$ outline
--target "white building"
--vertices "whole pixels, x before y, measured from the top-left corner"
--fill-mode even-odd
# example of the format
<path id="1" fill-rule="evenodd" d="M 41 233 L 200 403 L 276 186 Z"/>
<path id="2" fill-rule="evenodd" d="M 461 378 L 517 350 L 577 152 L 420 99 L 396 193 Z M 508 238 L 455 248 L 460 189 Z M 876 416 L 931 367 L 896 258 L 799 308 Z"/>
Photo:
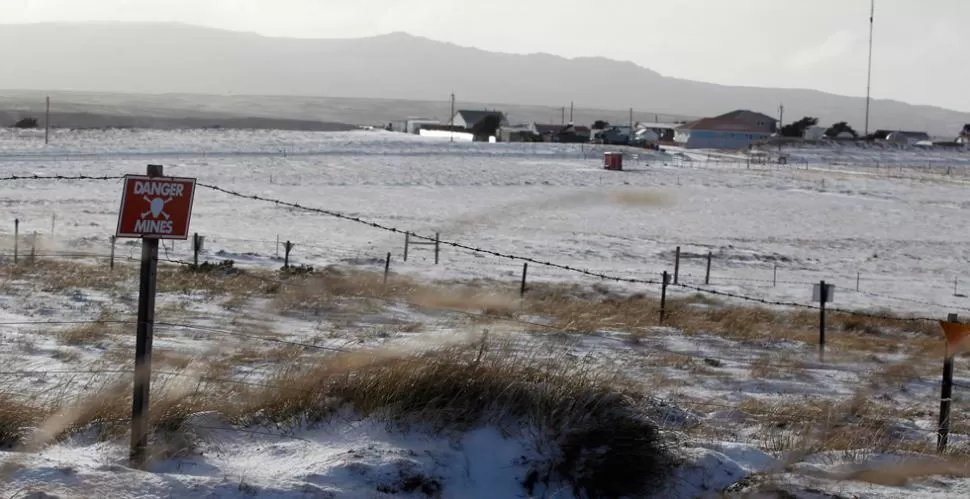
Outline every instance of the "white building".
<path id="1" fill-rule="evenodd" d="M 825 137 L 826 128 L 821 126 L 812 126 L 805 130 L 804 137 L 805 140 L 810 140 L 814 141 L 821 140 Z"/>
<path id="2" fill-rule="evenodd" d="M 440 120 L 434 119 L 421 118 L 417 119 L 410 119 L 406 120 L 405 127 L 405 133 L 412 134 L 418 134 L 420 129 L 422 125 L 441 125 Z"/>
<path id="3" fill-rule="evenodd" d="M 451 123 L 455 126 L 467 129 L 472 129 L 479 122 L 488 116 L 497 115 L 500 117 L 500 127 L 509 125 L 506 115 L 500 111 L 478 110 L 459 110 L 455 114 Z"/>

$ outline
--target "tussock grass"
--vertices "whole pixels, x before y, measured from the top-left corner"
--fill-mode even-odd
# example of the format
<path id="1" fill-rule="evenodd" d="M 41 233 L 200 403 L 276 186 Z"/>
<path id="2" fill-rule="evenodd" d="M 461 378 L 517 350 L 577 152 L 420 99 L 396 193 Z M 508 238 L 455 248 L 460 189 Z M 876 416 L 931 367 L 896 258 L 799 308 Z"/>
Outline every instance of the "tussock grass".
<path id="1" fill-rule="evenodd" d="M 384 283 L 382 274 L 341 270 L 333 268 L 328 268 L 319 274 L 303 277 L 298 276 L 290 279 L 273 299 L 277 309 L 283 312 L 302 312 L 316 316 L 328 312 L 356 312 L 361 314 L 379 312 L 385 305 L 384 300 L 397 300 L 420 308 L 462 311 L 509 317 L 519 310 L 519 297 L 510 291 L 497 291 L 472 285 L 448 284 L 424 284 L 405 277 L 394 276 Z"/>
<path id="2" fill-rule="evenodd" d="M 15 280 L 29 280 L 42 290 L 48 292 L 54 292 L 72 289 L 117 290 L 136 275 L 132 266 L 116 266 L 114 272 L 109 272 L 106 265 L 94 265 L 85 263 L 45 259 L 38 259 L 31 265 L 4 266 L 0 267 L 0 278 Z"/>
<path id="3" fill-rule="evenodd" d="M 329 267 L 308 275 L 285 275 L 255 270 L 221 273 L 192 272 L 182 268 L 162 267 L 160 271 L 159 293 L 203 294 L 207 298 L 223 296 L 227 307 L 241 307 L 253 297 L 271 297 L 278 311 L 306 313 L 317 316 L 327 313 L 354 317 L 379 312 L 387 305 L 381 300 L 397 300 L 427 309 L 449 309 L 505 317 L 526 313 L 551 317 L 553 328 L 564 332 L 587 333 L 608 329 L 640 334 L 658 324 L 660 302 L 656 297 L 639 294 L 621 295 L 607 287 L 533 283 L 525 300 L 520 300 L 514 287 L 496 281 L 423 283 L 405 276 L 393 275 L 386 284 L 381 273 Z M 785 339 L 812 343 L 817 340 L 818 313 L 731 305 L 701 294 L 667 299 L 666 325 L 682 329 L 688 334 L 713 334 L 741 341 L 760 342 Z M 835 351 L 899 352 L 901 340 L 919 343 L 920 350 L 936 356 L 939 334 L 937 324 L 922 322 L 907 322 L 834 313 L 829 316 L 830 329 L 829 348 Z M 135 278 L 133 267 L 119 265 L 113 274 L 101 266 L 43 260 L 33 267 L 12 267 L 0 269 L 0 274 L 40 280 L 49 289 L 121 287 Z M 921 338 L 931 340 L 923 346 Z"/>
<path id="4" fill-rule="evenodd" d="M 109 311 L 103 310 L 94 322 L 75 325 L 64 330 L 59 333 L 60 340 L 65 344 L 75 346 L 89 346 L 102 344 L 107 339 L 112 336 L 122 334 L 132 327 L 122 324 L 118 324 L 119 317 Z"/>
<path id="5" fill-rule="evenodd" d="M 20 398 L 12 394 L 0 391 L 0 448 L 10 449 L 24 440 L 29 434 L 29 427 L 44 417 L 45 411 L 31 404 L 23 402 Z"/>
<path id="6" fill-rule="evenodd" d="M 790 379 L 804 373 L 805 364 L 795 359 L 789 354 L 766 354 L 760 356 L 751 362 L 749 366 L 749 373 L 752 378 L 759 379 Z"/>
<path id="7" fill-rule="evenodd" d="M 840 459 L 856 462 L 862 462 L 876 454 L 904 452 L 930 455 L 935 453 L 935 445 L 931 445 L 927 439 L 913 438 L 909 430 L 898 422 L 899 418 L 913 418 L 927 416 L 917 408 L 904 408 L 882 404 L 864 392 L 860 392 L 842 401 L 820 399 L 804 400 L 768 400 L 753 398 L 742 401 L 737 407 L 754 421 L 760 424 L 759 443 L 763 449 L 785 457 L 787 463 L 795 463 L 805 456 L 822 453 L 835 453 Z"/>
<path id="8" fill-rule="evenodd" d="M 208 272 L 195 272 L 187 267 L 160 267 L 157 288 L 158 293 L 176 293 L 187 294 L 200 293 L 209 298 L 220 296 L 225 296 L 241 302 L 250 297 L 274 295 L 280 286 L 274 280 L 274 275 L 270 272 L 258 270 L 239 270 L 230 273 Z"/>
<path id="9" fill-rule="evenodd" d="M 846 481 L 858 481 L 878 485 L 893 487 L 903 487 L 915 480 L 942 476 L 960 478 L 970 477 L 970 464 L 964 459 L 945 458 L 933 459 L 901 459 L 897 462 L 877 465 L 864 466 L 859 469 L 843 473 L 837 478 Z"/>
<path id="10" fill-rule="evenodd" d="M 550 356 L 548 352 L 524 352 L 501 345 L 478 343 L 412 354 L 381 350 L 329 355 L 310 362 L 285 364 L 265 381 L 266 387 L 246 385 L 205 385 L 190 377 L 155 379 L 150 419 L 156 441 L 177 444 L 160 446 L 167 452 L 187 452 L 192 447 L 186 420 L 194 414 L 215 411 L 237 425 L 274 423 L 293 426 L 328 421 L 340 408 L 351 407 L 360 415 L 400 425 L 447 433 L 491 425 L 515 433 L 533 443 L 539 456 L 527 464 L 530 470 L 523 486 L 531 490 L 564 483 L 586 497 L 619 497 L 644 493 L 662 485 L 674 461 L 656 425 L 650 419 L 652 407 L 635 389 L 632 383 L 611 372 L 594 368 L 567 356 Z M 59 406 L 38 407 L 0 397 L 0 439 L 34 448 L 80 430 L 96 428 L 102 438 L 117 438 L 125 432 L 130 408 L 130 383 L 120 382 L 94 397 Z M 38 428 L 25 436 L 26 427 Z"/>

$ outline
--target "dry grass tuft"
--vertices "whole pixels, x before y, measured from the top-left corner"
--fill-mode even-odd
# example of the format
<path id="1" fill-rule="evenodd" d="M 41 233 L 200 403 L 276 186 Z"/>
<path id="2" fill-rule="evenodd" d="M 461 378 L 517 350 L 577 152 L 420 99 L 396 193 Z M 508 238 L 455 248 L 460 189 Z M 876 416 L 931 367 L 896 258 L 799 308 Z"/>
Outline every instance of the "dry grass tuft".
<path id="1" fill-rule="evenodd" d="M 893 487 L 904 487 L 914 480 L 937 476 L 941 476 L 965 478 L 970 477 L 970 467 L 966 462 L 962 462 L 952 459 L 902 459 L 898 462 L 876 465 L 866 465 L 857 470 L 844 473 L 837 478 L 841 480 L 866 482 L 872 484 Z"/>
<path id="2" fill-rule="evenodd" d="M 126 325 L 117 323 L 118 317 L 112 313 L 107 311 L 102 311 L 96 321 L 91 323 L 81 324 L 71 327 L 59 333 L 60 340 L 65 344 L 75 346 L 84 346 L 101 345 L 109 336 L 124 334 Z"/>
<path id="3" fill-rule="evenodd" d="M 202 293 L 205 297 L 210 299 L 220 296 L 230 297 L 230 303 L 235 302 L 240 303 L 251 297 L 263 295 L 274 295 L 280 286 L 275 282 L 275 275 L 270 272 L 256 270 L 236 271 L 228 273 L 214 272 L 194 272 L 186 267 L 164 267 L 159 269 L 158 288 L 158 293 L 174 293 L 185 294 Z"/>
<path id="4" fill-rule="evenodd" d="M 432 309 L 446 309 L 467 311 L 505 317 L 512 317 L 519 309 L 519 298 L 513 294 L 502 294 L 467 288 L 445 289 L 430 289 L 426 288 L 420 290 L 408 297 L 408 303 L 420 307 Z"/>
<path id="5" fill-rule="evenodd" d="M 327 312 L 350 311 L 362 314 L 378 312 L 383 305 L 382 300 L 396 300 L 426 309 L 456 310 L 508 317 L 518 311 L 520 300 L 516 294 L 503 291 L 490 291 L 477 286 L 450 284 L 427 285 L 399 276 L 392 277 L 385 285 L 382 275 L 377 273 L 345 271 L 329 267 L 317 275 L 292 277 L 285 286 L 281 288 L 275 298 L 275 307 L 284 312 L 302 312 L 317 316 Z"/>
<path id="6" fill-rule="evenodd" d="M 913 439 L 905 427 L 896 423 L 898 418 L 910 416 L 908 410 L 881 404 L 862 391 L 849 398 L 839 401 L 814 399 L 810 400 L 776 400 L 748 399 L 739 404 L 739 409 L 761 425 L 760 446 L 767 451 L 785 456 L 787 464 L 792 464 L 801 460 L 804 456 L 826 452 L 835 452 L 841 459 L 856 462 L 862 462 L 877 454 L 900 452 L 916 452 L 922 454 L 933 454 L 935 449 L 921 439 Z"/>
<path id="7" fill-rule="evenodd" d="M 46 292 L 56 292 L 71 289 L 113 290 L 119 289 L 134 276 L 133 268 L 122 266 L 117 266 L 114 272 L 109 272 L 106 265 L 94 265 L 85 263 L 65 261 L 41 259 L 30 265 L 25 264 L 11 267 L 0 267 L 0 277 L 15 280 L 23 280 L 28 279 L 40 289 Z"/>
<path id="8" fill-rule="evenodd" d="M 0 448 L 12 448 L 21 442 L 29 433 L 29 427 L 45 417 L 45 411 L 41 408 L 24 402 L 14 395 L 8 393 L 0 392 Z"/>
<path id="9" fill-rule="evenodd" d="M 615 204 L 626 206 L 641 207 L 660 207 L 669 205 L 672 201 L 669 196 L 662 193 L 639 190 L 633 190 L 627 189 L 616 191 L 610 196 L 610 200 Z"/>
<path id="10" fill-rule="evenodd" d="M 150 423 L 157 441 L 165 440 L 165 453 L 192 452 L 193 442 L 185 421 L 194 414 L 216 411 L 237 424 L 277 423 L 295 425 L 327 420 L 338 408 L 350 406 L 362 416 L 444 432 L 461 431 L 485 425 L 497 426 L 532 439 L 543 457 L 534 459 L 525 486 L 530 490 L 565 483 L 580 495 L 591 497 L 612 497 L 636 495 L 661 485 L 674 462 L 658 430 L 648 417 L 651 409 L 645 400 L 626 388 L 630 382 L 566 356 L 551 359 L 546 352 L 523 352 L 492 345 L 473 344 L 414 354 L 397 353 L 385 350 L 332 355 L 310 364 L 286 363 L 266 381 L 267 388 L 248 385 L 204 385 L 191 372 L 181 377 L 154 380 Z M 53 409 L 37 408 L 0 397 L 0 437 L 9 444 L 22 443 L 33 449 L 81 429 L 97 428 L 103 438 L 117 438 L 125 433 L 130 406 L 130 383 L 118 382 L 98 395 Z M 23 434 L 26 427 L 40 428 L 31 435 Z"/>
<path id="11" fill-rule="evenodd" d="M 172 369 L 177 371 L 181 371 L 186 369 L 198 359 L 193 356 L 182 352 L 158 348 L 154 348 L 152 354 L 152 361 L 153 365 L 165 370 Z M 125 349 L 125 353 L 129 354 L 130 357 L 134 357 L 129 349 Z M 132 359 L 126 359 L 126 362 L 130 362 Z"/>

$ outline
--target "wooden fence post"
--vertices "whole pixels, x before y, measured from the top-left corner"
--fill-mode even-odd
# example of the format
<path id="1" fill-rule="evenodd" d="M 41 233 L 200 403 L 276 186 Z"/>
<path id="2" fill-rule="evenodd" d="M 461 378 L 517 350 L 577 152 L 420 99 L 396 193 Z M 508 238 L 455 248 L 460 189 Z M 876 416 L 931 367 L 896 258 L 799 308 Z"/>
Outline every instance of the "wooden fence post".
<path id="1" fill-rule="evenodd" d="M 527 282 L 528 262 L 524 262 L 523 265 L 522 275 L 520 289 L 520 297 L 524 297 L 527 287 Z"/>
<path id="2" fill-rule="evenodd" d="M 31 244 L 30 263 L 32 266 L 35 262 L 36 252 L 37 234 L 37 231 L 33 231 L 31 238 Z"/>
<path id="3" fill-rule="evenodd" d="M 295 244 L 291 242 L 286 240 L 284 248 L 285 253 L 284 256 L 284 269 L 289 269 L 289 262 L 290 254 Z"/>
<path id="4" fill-rule="evenodd" d="M 391 252 L 388 252 L 386 255 L 384 270 L 384 272 L 383 283 L 386 285 L 388 281 L 389 275 L 391 256 Z"/>
<path id="5" fill-rule="evenodd" d="M 19 226 L 20 224 L 19 219 L 15 219 L 14 245 L 14 263 L 17 264 L 19 256 L 18 254 L 19 250 Z"/>
<path id="6" fill-rule="evenodd" d="M 197 269 L 199 265 L 199 253 L 201 249 L 201 242 L 200 237 L 198 233 L 193 233 L 193 266 Z"/>
<path id="7" fill-rule="evenodd" d="M 115 260 L 116 244 L 117 238 L 114 234 L 110 238 L 111 247 L 110 251 L 110 255 L 109 268 L 113 271 L 115 264 Z"/>
<path id="8" fill-rule="evenodd" d="M 675 252 L 675 261 L 673 281 L 674 285 L 679 284 L 679 273 L 680 263 L 681 247 L 677 245 Z"/>
<path id="9" fill-rule="evenodd" d="M 408 254 L 410 242 L 410 233 L 408 230 L 405 234 L 405 240 L 403 258 L 403 262 L 407 262 L 408 258 Z"/>
<path id="10" fill-rule="evenodd" d="M 773 287 L 777 287 L 777 275 L 778 267 L 777 263 L 775 263 L 773 269 Z"/>
<path id="11" fill-rule="evenodd" d="M 861 276 L 861 271 L 859 272 L 857 272 L 857 279 L 856 292 L 860 292 Z"/>
<path id="12" fill-rule="evenodd" d="M 667 271 L 662 272 L 662 281 L 660 311 L 660 319 L 659 321 L 660 325 L 663 325 L 665 319 L 666 309 L 665 311 L 666 301 L 666 296 L 667 288 L 669 281 L 669 275 Z"/>
<path id="13" fill-rule="evenodd" d="M 824 363 L 824 354 L 826 338 L 826 303 L 828 298 L 827 285 L 823 279 L 820 283 L 820 291 L 819 296 L 820 308 L 819 331 L 819 361 Z"/>
<path id="14" fill-rule="evenodd" d="M 955 355 L 952 355 L 948 345 L 944 363 L 941 388 L 941 399 L 938 430 L 938 441 L 937 450 L 939 454 L 945 452 L 948 442 L 948 438 L 950 427 L 950 420 L 952 396 L 954 361 Z M 948 322 L 953 323 L 957 323 L 959 319 L 957 314 L 952 313 L 948 315 Z"/>
<path id="15" fill-rule="evenodd" d="M 435 235 L 434 248 L 434 261 L 435 265 L 439 265 L 440 243 L 440 233 L 436 231 Z"/>
<path id="16" fill-rule="evenodd" d="M 709 285 L 710 283 L 711 270 L 712 260 L 712 253 L 710 250 L 707 256 L 707 261 L 705 279 L 705 285 Z"/>

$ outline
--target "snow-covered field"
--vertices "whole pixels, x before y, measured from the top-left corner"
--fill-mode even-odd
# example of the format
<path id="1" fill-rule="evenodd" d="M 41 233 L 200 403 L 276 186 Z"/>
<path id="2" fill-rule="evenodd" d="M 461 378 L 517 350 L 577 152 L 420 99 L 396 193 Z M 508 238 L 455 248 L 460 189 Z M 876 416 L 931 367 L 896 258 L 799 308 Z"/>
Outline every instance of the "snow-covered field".
<path id="1" fill-rule="evenodd" d="M 144 172 L 146 163 L 163 163 L 167 175 L 192 177 L 231 191 L 294 202 L 476 247 L 626 278 L 658 280 L 662 271 L 673 271 L 675 247 L 682 247 L 681 283 L 765 300 L 811 304 L 811 285 L 821 280 L 837 285 L 834 307 L 943 318 L 949 313 L 970 314 L 970 234 L 965 195 L 970 176 L 970 154 L 964 151 L 789 149 L 790 165 L 749 165 L 743 157 L 703 151 L 641 152 L 627 159 L 625 172 L 602 170 L 601 150 L 578 145 L 458 143 L 382 132 L 318 133 L 259 131 L 56 131 L 49 147 L 34 132 L 0 132 L 0 177 L 30 175 L 119 175 Z M 970 482 L 938 477 L 894 488 L 850 479 L 862 461 L 894 458 L 875 449 L 824 450 L 794 459 L 780 440 L 793 438 L 794 429 L 765 427 L 751 401 L 773 408 L 848 403 L 862 394 L 899 409 L 895 417 L 856 415 L 852 425 L 877 420 L 909 445 L 935 443 L 936 364 L 922 366 L 902 380 L 888 368 L 909 361 L 907 346 L 924 344 L 914 336 L 899 336 L 899 349 L 856 350 L 837 343 L 824 363 L 814 361 L 814 344 L 781 335 L 772 342 L 662 328 L 651 329 L 634 339 L 604 329 L 593 335 L 544 337 L 524 334 L 523 324 L 493 324 L 493 333 L 526 340 L 532 347 L 565 348 L 599 366 L 618 365 L 650 386 L 652 394 L 690 412 L 689 419 L 711 431 L 686 433 L 683 444 L 688 462 L 665 497 L 693 497 L 721 489 L 751 474 L 767 473 L 775 480 L 846 497 L 954 497 L 970 492 Z M 443 497 L 521 497 L 519 470 L 510 464 L 523 451 L 521 442 L 486 428 L 459 438 L 395 433 L 374 421 L 301 429 L 288 440 L 275 435 L 238 433 L 209 420 L 205 457 L 168 460 L 147 474 L 122 467 L 125 445 L 78 437 L 31 454 L 5 454 L 19 463 L 5 492 L 13 496 L 36 488 L 60 496 L 165 497 L 381 497 L 374 490 L 402 467 L 415 468 L 443 483 Z M 404 237 L 366 225 L 203 189 L 196 194 L 192 230 L 206 236 L 204 260 L 233 259 L 239 267 L 279 268 L 279 240 L 296 242 L 291 261 L 320 268 L 334 263 L 381 271 L 385 254 L 392 252 L 392 270 L 429 281 L 480 278 L 515 282 L 523 263 L 444 247 L 437 266 L 428 247 L 411 248 L 408 262 L 402 262 Z M 96 391 L 115 379 L 134 340 L 120 333 L 91 344 L 65 342 L 63 335 L 75 325 L 41 324 L 37 321 L 81 321 L 109 317 L 130 320 L 134 281 L 93 289 L 37 285 L 36 277 L 9 275 L 0 294 L 0 336 L 7 347 L 0 355 L 5 389 L 29 398 Z M 253 347 L 252 342 L 215 332 L 260 329 L 291 341 L 344 349 L 391 345 L 412 350 L 481 333 L 467 316 L 393 303 L 374 316 L 347 318 L 282 315 L 266 301 L 252 301 L 244 309 L 198 291 L 169 292 L 159 298 L 160 322 L 171 316 L 171 327 L 160 327 L 154 348 L 173 356 L 206 355 Z M 33 249 L 41 260 L 62 260 L 82 252 L 100 257 L 73 258 L 105 267 L 122 187 L 118 181 L 3 180 L 0 185 L 6 221 L 0 221 L 4 256 L 9 260 L 13 249 L 13 219 L 20 219 L 19 254 L 23 258 Z M 600 284 L 596 278 L 532 264 L 528 281 Z M 177 242 L 162 251 L 167 259 L 190 259 L 189 242 Z M 138 245 L 120 242 L 119 265 L 138 254 Z M 711 286 L 703 285 L 707 252 L 713 253 Z M 627 284 L 619 289 L 657 294 L 659 287 Z M 958 400 L 970 375 L 958 362 Z M 968 437 L 956 430 L 950 445 L 962 450 Z M 255 373 L 229 373 L 238 380 L 260 381 Z M 674 297 L 692 296 L 693 290 L 670 288 Z M 397 326 L 423 323 L 420 333 Z"/>
<path id="2" fill-rule="evenodd" d="M 147 162 L 163 162 L 168 175 L 188 176 L 245 194 L 257 194 L 340 212 L 427 235 L 440 230 L 442 239 L 616 275 L 656 279 L 662 270 L 672 271 L 675 246 L 682 246 L 684 282 L 702 283 L 707 251 L 714 251 L 713 285 L 751 295 L 801 302 L 810 298 L 811 284 L 823 279 L 839 287 L 838 306 L 900 309 L 937 316 L 969 308 L 970 300 L 953 295 L 970 291 L 960 280 L 970 281 L 964 199 L 970 154 L 962 152 L 831 150 L 792 151 L 792 167 L 746 166 L 742 158 L 693 152 L 665 156 L 643 153 L 620 174 L 600 169 L 600 152 L 576 145 L 524 144 L 466 144 L 377 132 L 326 134 L 282 132 L 202 131 L 198 132 L 118 131 L 58 132 L 48 148 L 36 137 L 25 141 L 23 132 L 0 131 L 0 169 L 4 175 L 117 175 L 143 172 Z M 279 253 L 277 239 L 296 242 L 293 258 L 298 262 L 318 265 L 349 260 L 381 260 L 389 250 L 399 261 L 404 238 L 362 225 L 202 190 L 197 197 L 191 229 L 205 236 L 208 252 L 241 262 L 266 263 Z M 64 251 L 82 240 L 90 251 L 108 255 L 108 237 L 113 233 L 120 189 L 118 182 L 61 182 L 7 181 L 3 185 L 8 220 L 3 226 L 6 249 L 12 247 L 13 218 L 21 219 L 21 235 L 37 232 L 44 252 Z M 518 263 L 445 249 L 440 267 L 427 266 L 432 254 L 423 247 L 412 251 L 407 268 L 429 275 L 507 277 L 520 271 Z M 609 193 L 625 189 L 647 194 L 645 205 L 611 203 Z M 571 275 L 535 267 L 529 271 L 537 279 L 570 279 Z M 188 256 L 189 243 L 175 243 L 171 257 Z M 927 164 L 947 165 L 952 175 L 924 171 Z M 653 193 L 666 202 L 649 202 Z"/>

